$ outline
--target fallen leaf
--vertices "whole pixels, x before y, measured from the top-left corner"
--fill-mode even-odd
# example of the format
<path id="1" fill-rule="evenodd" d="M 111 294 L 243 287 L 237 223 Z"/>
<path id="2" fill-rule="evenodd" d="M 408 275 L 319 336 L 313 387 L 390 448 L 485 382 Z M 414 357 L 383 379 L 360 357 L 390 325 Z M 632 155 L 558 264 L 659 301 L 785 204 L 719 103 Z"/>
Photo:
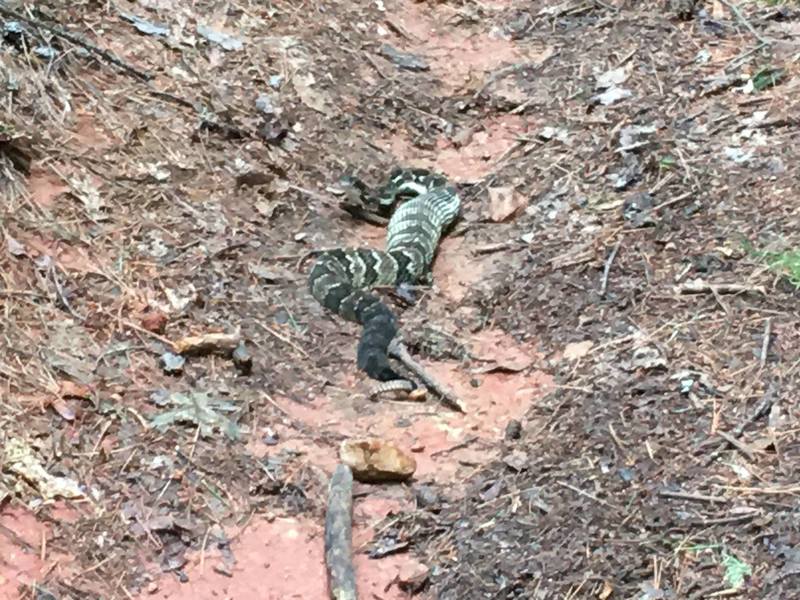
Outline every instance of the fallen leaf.
<path id="1" fill-rule="evenodd" d="M 59 391 L 59 395 L 64 398 L 74 398 L 86 400 L 92 397 L 92 389 L 87 385 L 67 380 L 60 382 Z"/>
<path id="2" fill-rule="evenodd" d="M 75 412 L 71 406 L 62 398 L 55 397 L 50 400 L 49 404 L 65 421 L 73 421 L 76 416 Z"/>
<path id="3" fill-rule="evenodd" d="M 630 73 L 627 67 L 623 66 L 608 71 L 596 77 L 596 88 L 599 90 L 613 88 L 627 80 Z"/>
<path id="4" fill-rule="evenodd" d="M 219 46 L 227 51 L 232 51 L 241 50 L 243 47 L 243 42 L 238 38 L 229 34 L 215 30 L 203 25 L 197 25 L 197 33 L 208 41 Z"/>
<path id="5" fill-rule="evenodd" d="M 14 438 L 6 440 L 3 450 L 3 469 L 19 477 L 31 485 L 46 499 L 53 499 L 57 497 L 68 499 L 81 498 L 85 495 L 76 481 L 67 477 L 60 477 L 54 476 L 47 472 L 43 466 L 42 461 L 31 447 L 21 440 Z"/>
<path id="6" fill-rule="evenodd" d="M 190 422 L 199 428 L 200 435 L 207 437 L 211 436 L 215 430 L 220 430 L 230 439 L 237 439 L 239 435 L 239 429 L 236 423 L 219 413 L 233 413 L 239 409 L 235 404 L 215 398 L 207 392 L 192 392 L 190 393 L 174 393 L 169 396 L 168 402 L 177 408 L 155 415 L 151 420 L 151 426 L 162 432 L 166 431 L 169 427 L 181 422 Z"/>
<path id="7" fill-rule="evenodd" d="M 613 104 L 621 100 L 632 96 L 632 92 L 630 90 L 623 88 L 613 87 L 593 97 L 594 101 L 606 106 Z"/>
<path id="8" fill-rule="evenodd" d="M 570 360 L 576 360 L 587 355 L 593 346 L 593 342 L 589 340 L 586 340 L 581 342 L 574 342 L 566 345 L 563 352 L 563 358 Z"/>
<path id="9" fill-rule="evenodd" d="M 265 40 L 267 44 L 275 45 L 282 51 L 291 69 L 292 74 L 291 81 L 301 101 L 308 107 L 325 115 L 330 115 L 332 112 L 331 108 L 335 103 L 327 92 L 318 88 L 318 83 L 314 75 L 309 69 L 312 62 L 309 52 L 298 38 L 289 36 Z"/>
<path id="10" fill-rule="evenodd" d="M 515 471 L 520 472 L 526 470 L 530 462 L 530 459 L 526 451 L 521 450 L 515 450 L 502 458 L 503 462 L 510 468 Z"/>
<path id="11" fill-rule="evenodd" d="M 163 333 L 168 320 L 167 316 L 161 311 L 156 310 L 148 313 L 143 316 L 140 322 L 141 326 L 148 331 L 155 333 Z"/>
<path id="12" fill-rule="evenodd" d="M 160 364 L 165 373 L 172 374 L 178 374 L 182 373 L 186 361 L 184 357 L 170 352 L 164 352 L 160 358 Z"/>
<path id="13" fill-rule="evenodd" d="M 22 244 L 14 238 L 6 234 L 6 240 L 7 248 L 9 252 L 12 256 L 18 257 L 27 255 L 27 252 L 23 244 Z"/>
<path id="14" fill-rule="evenodd" d="M 502 187 L 488 187 L 489 201 L 489 217 L 492 222 L 501 222 L 506 220 L 514 215 L 527 204 L 527 198 L 515 191 L 513 187 L 507 186 Z"/>
<path id="15" fill-rule="evenodd" d="M 401 567 L 397 575 L 397 582 L 399 587 L 403 590 L 413 594 L 422 588 L 429 576 L 430 570 L 427 566 L 415 560 L 410 560 Z"/>
<path id="16" fill-rule="evenodd" d="M 99 190 L 92 180 L 91 176 L 87 174 L 80 177 L 76 176 L 69 180 L 72 195 L 82 202 L 87 213 L 90 217 L 96 220 L 100 220 L 104 218 L 103 214 L 106 204 Z"/>

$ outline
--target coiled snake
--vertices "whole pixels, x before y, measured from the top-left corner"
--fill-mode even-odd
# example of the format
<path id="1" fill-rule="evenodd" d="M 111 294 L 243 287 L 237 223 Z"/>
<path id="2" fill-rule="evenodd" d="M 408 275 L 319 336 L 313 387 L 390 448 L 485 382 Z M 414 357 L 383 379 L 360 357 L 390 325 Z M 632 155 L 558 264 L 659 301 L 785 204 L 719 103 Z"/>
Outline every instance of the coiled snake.
<path id="1" fill-rule="evenodd" d="M 361 324 L 363 328 L 357 351 L 357 366 L 370 378 L 382 382 L 379 391 L 394 389 L 416 389 L 414 382 L 400 376 L 389 363 L 389 346 L 398 334 L 396 318 L 388 307 L 369 290 L 382 286 L 403 287 L 430 278 L 430 269 L 442 232 L 457 218 L 461 203 L 458 193 L 443 177 L 424 169 L 394 169 L 386 184 L 373 192 L 358 179 L 348 178 L 348 184 L 368 212 L 388 217 L 386 250 L 366 248 L 339 248 L 323 252 L 312 267 L 309 276 L 309 287 L 312 295 L 322 306 L 349 321 Z"/>

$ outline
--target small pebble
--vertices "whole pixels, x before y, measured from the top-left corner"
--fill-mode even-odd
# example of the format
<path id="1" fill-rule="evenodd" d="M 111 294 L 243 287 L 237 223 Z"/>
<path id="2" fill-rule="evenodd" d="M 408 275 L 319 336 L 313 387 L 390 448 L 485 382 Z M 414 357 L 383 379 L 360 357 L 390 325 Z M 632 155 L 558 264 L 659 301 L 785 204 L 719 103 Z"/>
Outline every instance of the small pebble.
<path id="1" fill-rule="evenodd" d="M 511 419 L 508 423 L 505 429 L 505 440 L 516 440 L 521 438 L 522 431 L 522 427 L 521 422 L 515 419 Z"/>
<path id="2" fill-rule="evenodd" d="M 438 506 L 440 503 L 440 498 L 436 491 L 432 486 L 426 485 L 420 485 L 415 490 L 415 497 L 419 508 L 427 508 L 429 509 Z"/>

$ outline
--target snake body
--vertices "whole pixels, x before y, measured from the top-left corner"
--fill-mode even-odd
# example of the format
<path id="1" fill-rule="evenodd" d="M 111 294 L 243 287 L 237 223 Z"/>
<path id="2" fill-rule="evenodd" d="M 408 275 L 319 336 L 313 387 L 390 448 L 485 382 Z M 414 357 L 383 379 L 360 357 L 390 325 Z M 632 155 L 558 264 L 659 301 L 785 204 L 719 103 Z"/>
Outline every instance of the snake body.
<path id="1" fill-rule="evenodd" d="M 456 189 L 448 184 L 444 177 L 422 169 L 396 169 L 390 175 L 388 182 L 373 194 L 361 181 L 351 178 L 348 183 L 360 196 L 363 204 L 370 211 L 390 217 L 387 226 L 387 241 L 385 250 L 366 248 L 339 248 L 323 252 L 313 266 L 309 275 L 309 288 L 313 297 L 325 308 L 363 327 L 357 351 L 357 366 L 369 377 L 380 382 L 391 382 L 404 379 L 389 364 L 388 347 L 398 332 L 396 319 L 392 312 L 371 290 L 376 287 L 414 284 L 430 274 L 430 267 L 443 231 L 457 218 L 461 202 Z"/>

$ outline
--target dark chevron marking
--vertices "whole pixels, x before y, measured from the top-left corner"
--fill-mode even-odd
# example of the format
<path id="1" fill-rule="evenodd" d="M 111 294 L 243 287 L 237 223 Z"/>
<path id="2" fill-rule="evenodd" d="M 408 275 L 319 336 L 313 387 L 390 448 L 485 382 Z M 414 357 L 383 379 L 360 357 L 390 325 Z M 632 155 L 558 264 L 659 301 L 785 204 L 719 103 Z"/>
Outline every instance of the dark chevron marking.
<path id="1" fill-rule="evenodd" d="M 385 251 L 364 248 L 338 249 L 322 253 L 309 274 L 309 287 L 312 295 L 324 307 L 348 320 L 364 325 L 357 353 L 357 366 L 371 378 L 382 381 L 403 379 L 389 366 L 388 346 L 397 333 L 396 317 L 370 290 L 375 287 L 415 283 L 428 272 L 444 229 L 456 218 L 460 209 L 460 199 L 455 189 L 442 177 L 421 169 L 397 169 L 391 173 L 388 183 L 376 194 L 370 195 L 367 187 L 360 180 L 350 179 L 350 183 L 361 195 L 364 203 L 375 212 L 392 215 L 387 226 L 387 243 Z M 394 206 L 404 200 L 399 207 Z"/>

